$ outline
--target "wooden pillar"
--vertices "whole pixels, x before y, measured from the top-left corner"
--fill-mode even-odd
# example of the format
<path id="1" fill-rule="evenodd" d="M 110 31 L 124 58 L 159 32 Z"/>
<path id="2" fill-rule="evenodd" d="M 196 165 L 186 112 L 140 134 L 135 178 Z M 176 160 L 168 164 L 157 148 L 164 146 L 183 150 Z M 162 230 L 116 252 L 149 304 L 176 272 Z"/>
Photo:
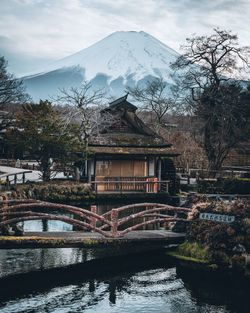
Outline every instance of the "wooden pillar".
<path id="1" fill-rule="evenodd" d="M 169 193 L 169 182 L 166 182 L 166 191 L 165 189 L 166 193 Z"/>
<path id="2" fill-rule="evenodd" d="M 111 213 L 111 217 L 112 229 L 111 229 L 113 237 L 117 237 L 118 233 L 118 211 L 116 209 L 112 209 Z"/>
<path id="3" fill-rule="evenodd" d="M 92 180 L 92 176 L 95 176 L 95 160 L 93 159 L 91 159 L 87 161 L 87 173 L 88 181 L 90 184 Z"/>
<path id="4" fill-rule="evenodd" d="M 162 167 L 161 159 L 159 156 L 158 163 L 158 180 L 161 181 L 161 169 L 162 171 L 161 167 Z"/>
<path id="5" fill-rule="evenodd" d="M 2 209 L 2 213 L 4 213 L 1 219 L 1 217 L 0 216 L 0 221 L 2 222 L 7 219 L 9 218 L 7 217 L 8 211 L 8 204 L 6 203 L 7 204 L 3 204 Z M 10 235 L 9 229 L 10 230 L 8 225 L 3 225 L 5 226 L 0 227 L 1 234 L 4 235 Z M 8 200 L 8 197 L 5 195 L 3 195 L 3 200 L 6 201 Z"/>
<path id="6" fill-rule="evenodd" d="M 48 220 L 44 220 L 43 218 L 42 223 L 42 230 L 43 232 L 47 232 L 48 230 Z"/>
<path id="7" fill-rule="evenodd" d="M 94 178 L 94 182 L 96 179 L 96 157 L 94 157 L 94 162 L 93 160 L 94 166 L 94 170 L 93 174 Z"/>
<path id="8" fill-rule="evenodd" d="M 97 206 L 95 205 L 91 205 L 91 212 L 96 214 L 97 212 Z M 91 225 L 94 227 L 96 227 L 96 218 L 95 217 L 91 217 Z M 91 231 L 94 232 L 94 230 Z"/>
<path id="9" fill-rule="evenodd" d="M 160 156 L 158 159 L 158 181 L 161 182 L 161 178 L 162 166 L 162 162 Z M 157 187 L 158 191 L 161 189 L 161 184 L 159 183 Z"/>
<path id="10" fill-rule="evenodd" d="M 91 183 L 91 166 L 90 162 L 92 161 L 88 160 L 86 163 L 87 168 L 86 171 L 88 178 L 88 183 Z"/>
<path id="11" fill-rule="evenodd" d="M 10 185 L 10 183 L 9 176 L 6 176 L 6 186 L 9 187 Z"/>
<path id="12" fill-rule="evenodd" d="M 158 179 L 156 178 L 152 179 L 154 180 L 154 184 L 153 191 L 155 193 L 157 193 L 159 189 L 159 185 L 161 184 L 158 183 Z"/>

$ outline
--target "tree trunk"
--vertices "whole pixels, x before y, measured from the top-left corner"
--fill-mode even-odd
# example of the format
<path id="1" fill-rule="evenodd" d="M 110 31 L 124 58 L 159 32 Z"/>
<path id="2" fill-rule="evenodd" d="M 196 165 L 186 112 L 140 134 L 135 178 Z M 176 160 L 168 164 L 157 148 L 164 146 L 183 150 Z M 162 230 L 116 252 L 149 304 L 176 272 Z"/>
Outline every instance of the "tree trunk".
<path id="1" fill-rule="evenodd" d="M 44 182 L 50 181 L 51 177 L 51 173 L 50 166 L 49 158 L 42 160 L 41 167 L 42 174 L 42 178 Z"/>
<path id="2" fill-rule="evenodd" d="M 215 177 L 217 169 L 216 163 L 217 165 L 217 163 L 215 150 L 213 144 L 213 140 L 209 123 L 208 122 L 206 126 L 205 124 L 204 137 L 204 148 L 209 164 L 208 168 L 210 177 Z"/>

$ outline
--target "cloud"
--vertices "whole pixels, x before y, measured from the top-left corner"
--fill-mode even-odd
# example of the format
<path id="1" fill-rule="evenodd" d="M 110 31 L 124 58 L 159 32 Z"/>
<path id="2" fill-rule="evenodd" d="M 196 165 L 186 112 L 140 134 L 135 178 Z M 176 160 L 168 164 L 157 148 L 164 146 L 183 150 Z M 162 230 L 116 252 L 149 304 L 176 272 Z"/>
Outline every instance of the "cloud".
<path id="1" fill-rule="evenodd" d="M 242 43 L 246 45 L 250 43 L 248 31 L 248 21 L 250 13 L 250 0 L 214 0 L 135 0 L 131 1 L 123 0 L 7 0 L 1 0 L 0 5 L 0 52 L 3 45 L 5 46 L 4 52 L 8 58 L 14 50 L 16 54 L 20 55 L 20 60 L 25 56 L 26 58 L 48 60 L 60 58 L 82 49 L 92 44 L 117 30 L 142 30 L 156 37 L 171 47 L 178 50 L 180 45 L 193 33 L 205 34 L 218 25 L 223 29 L 231 29 L 239 34 Z M 6 38 L 12 42 L 11 46 L 6 45 Z"/>

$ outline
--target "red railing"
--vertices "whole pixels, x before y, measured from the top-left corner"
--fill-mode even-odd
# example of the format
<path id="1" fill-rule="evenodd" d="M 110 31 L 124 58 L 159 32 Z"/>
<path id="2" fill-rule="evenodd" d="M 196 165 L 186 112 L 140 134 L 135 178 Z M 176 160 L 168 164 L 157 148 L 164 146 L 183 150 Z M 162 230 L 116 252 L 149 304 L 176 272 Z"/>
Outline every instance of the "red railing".
<path id="1" fill-rule="evenodd" d="M 133 192 L 156 193 L 160 192 L 160 191 L 168 193 L 168 187 L 169 181 L 160 181 L 155 177 L 105 177 L 100 180 L 92 181 L 92 185 L 94 186 L 94 190 L 98 193 L 107 192 L 117 192 L 124 193 Z"/>
<path id="2" fill-rule="evenodd" d="M 58 220 L 72 225 L 83 230 L 96 232 L 108 238 L 119 238 L 134 230 L 143 229 L 148 225 L 159 225 L 174 221 L 186 221 L 188 212 L 191 212 L 189 208 L 175 207 L 166 204 L 150 203 L 142 203 L 129 205 L 114 209 L 101 215 L 97 214 L 97 206 L 91 206 L 91 211 L 68 205 L 45 202 L 34 200 L 18 200 L 16 203 L 12 200 L 5 200 L 0 203 L 0 233 L 5 234 L 7 229 L 11 226 L 15 231 L 17 223 L 32 220 Z M 67 216 L 70 212 L 71 216 Z"/>

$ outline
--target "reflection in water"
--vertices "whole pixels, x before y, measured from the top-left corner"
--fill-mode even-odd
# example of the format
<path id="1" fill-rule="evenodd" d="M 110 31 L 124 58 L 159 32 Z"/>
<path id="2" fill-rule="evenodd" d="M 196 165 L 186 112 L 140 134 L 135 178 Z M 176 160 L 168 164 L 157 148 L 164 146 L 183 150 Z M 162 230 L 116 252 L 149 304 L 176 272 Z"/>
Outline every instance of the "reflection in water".
<path id="1" fill-rule="evenodd" d="M 93 251 L 89 249 L 85 249 L 65 248 L 58 249 L 19 249 L 1 250 L 0 257 L 0 277 L 6 276 L 6 275 L 26 272 L 34 270 L 43 269 L 80 263 L 93 259 Z"/>
<path id="2" fill-rule="evenodd" d="M 236 276 L 232 277 L 222 276 L 217 276 L 206 273 L 198 273 L 193 270 L 191 271 L 188 269 L 177 266 L 177 274 L 182 280 L 186 289 L 190 290 L 192 298 L 197 299 L 201 303 L 208 303 L 213 305 L 219 307 L 223 304 L 226 309 L 230 312 L 245 313 L 249 313 L 250 309 L 250 287 L 249 280 L 243 280 Z M 220 312 L 225 312 L 223 311 L 217 311 Z"/>
<path id="3" fill-rule="evenodd" d="M 1 249 L 0 256 L 0 278 L 8 275 L 46 269 L 50 268 L 59 267 L 80 263 L 83 263 L 95 259 L 99 259 L 134 253 L 143 252 L 146 247 L 127 247 L 125 248 L 117 246 L 113 247 L 109 247 L 97 248 L 93 249 L 71 248 L 53 248 L 45 249 L 47 248 L 37 249 Z"/>
<path id="4" fill-rule="evenodd" d="M 191 274 L 173 266 L 164 259 L 161 264 L 152 264 L 149 266 L 140 268 L 139 258 L 135 260 L 136 270 L 133 268 L 123 273 L 116 274 L 106 273 L 107 278 L 103 277 L 98 279 L 90 278 L 78 277 L 78 280 L 59 287 L 49 286 L 45 289 L 30 293 L 20 295 L 11 294 L 11 300 L 0 300 L 0 313 L 29 313 L 33 312 L 42 313 L 46 312 L 51 313 L 75 313 L 79 312 L 96 313 L 100 312 L 121 313 L 125 312 L 138 313 L 136 312 L 183 313 L 195 312 L 204 313 L 234 313 L 249 312 L 249 288 L 231 285 L 224 281 L 206 280 L 198 275 Z M 91 257 L 91 252 L 79 249 L 44 249 L 39 251 L 41 259 L 40 266 L 53 265 L 57 262 L 68 262 L 79 261 Z M 124 258 L 122 262 L 126 263 L 128 259 Z M 20 257 L 23 252 L 19 249 Z M 25 267 L 25 263 L 18 265 Z M 120 264 L 116 265 L 120 270 Z"/>
<path id="5" fill-rule="evenodd" d="M 59 288 L 54 288 L 46 292 L 32 295 L 3 304 L 1 308 L 1 313 L 20 312 L 61 312 L 65 313 L 74 312 L 117 312 L 121 313 L 130 312 L 169 312 L 173 313 L 202 312 L 229 312 L 225 308 L 206 304 L 199 303 L 191 297 L 190 291 L 185 288 L 181 279 L 177 278 L 175 268 L 166 269 L 164 268 L 150 270 L 141 272 L 131 275 L 125 275 L 112 278 L 104 281 L 94 280 L 75 285 L 71 285 Z"/>

